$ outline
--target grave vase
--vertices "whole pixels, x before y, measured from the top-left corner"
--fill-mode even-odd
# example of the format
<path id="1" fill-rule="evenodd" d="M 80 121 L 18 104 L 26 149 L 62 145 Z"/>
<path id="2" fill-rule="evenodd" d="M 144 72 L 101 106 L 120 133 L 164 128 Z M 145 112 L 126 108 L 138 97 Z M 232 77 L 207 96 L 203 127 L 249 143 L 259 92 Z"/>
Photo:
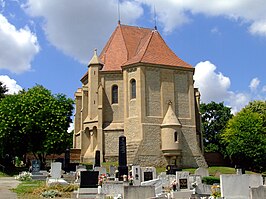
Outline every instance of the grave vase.
<path id="1" fill-rule="evenodd" d="M 98 194 L 101 194 L 102 192 L 102 186 L 99 185 L 98 188 Z"/>

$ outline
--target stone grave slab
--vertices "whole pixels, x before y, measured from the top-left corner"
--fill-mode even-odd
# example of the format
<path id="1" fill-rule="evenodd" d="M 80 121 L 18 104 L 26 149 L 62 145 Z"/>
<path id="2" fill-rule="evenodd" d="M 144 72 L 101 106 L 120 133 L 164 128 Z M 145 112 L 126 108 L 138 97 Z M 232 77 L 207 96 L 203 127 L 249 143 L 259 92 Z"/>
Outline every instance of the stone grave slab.
<path id="1" fill-rule="evenodd" d="M 160 179 L 153 179 L 153 180 L 141 182 L 141 186 L 154 186 L 155 188 L 155 194 L 158 195 L 162 193 L 163 192 L 162 185 L 162 180 Z"/>
<path id="2" fill-rule="evenodd" d="M 266 197 L 266 186 L 264 185 L 265 186 L 260 186 L 257 188 L 251 188 L 250 193 L 250 199 L 265 199 Z"/>

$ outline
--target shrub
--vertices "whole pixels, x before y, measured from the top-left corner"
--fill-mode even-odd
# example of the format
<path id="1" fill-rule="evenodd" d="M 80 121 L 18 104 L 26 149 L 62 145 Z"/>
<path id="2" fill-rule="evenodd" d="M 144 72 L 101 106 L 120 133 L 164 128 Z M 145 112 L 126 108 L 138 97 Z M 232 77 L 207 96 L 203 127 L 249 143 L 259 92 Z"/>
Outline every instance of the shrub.
<path id="1" fill-rule="evenodd" d="M 61 193 L 57 190 L 48 190 L 43 192 L 42 192 L 41 196 L 47 198 L 53 198 L 59 196 L 61 196 Z"/>
<path id="2" fill-rule="evenodd" d="M 210 177 L 204 177 L 202 178 L 202 182 L 209 185 L 213 185 L 215 183 L 220 183 L 220 179 L 216 177 L 208 176 Z"/>

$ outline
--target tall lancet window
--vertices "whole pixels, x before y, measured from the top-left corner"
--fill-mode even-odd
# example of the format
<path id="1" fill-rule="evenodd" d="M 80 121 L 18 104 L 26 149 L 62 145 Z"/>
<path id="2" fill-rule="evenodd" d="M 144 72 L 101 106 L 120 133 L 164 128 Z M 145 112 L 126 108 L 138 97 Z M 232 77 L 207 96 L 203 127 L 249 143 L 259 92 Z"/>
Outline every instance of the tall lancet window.
<path id="1" fill-rule="evenodd" d="M 136 97 L 136 81 L 137 80 L 133 79 L 130 81 L 131 87 L 131 99 L 137 98 Z"/>
<path id="2" fill-rule="evenodd" d="M 174 135 L 174 141 L 177 142 L 178 142 L 178 134 L 175 130 Z"/>
<path id="3" fill-rule="evenodd" d="M 118 86 L 117 85 L 113 85 L 112 88 L 112 104 L 117 104 L 118 102 Z"/>

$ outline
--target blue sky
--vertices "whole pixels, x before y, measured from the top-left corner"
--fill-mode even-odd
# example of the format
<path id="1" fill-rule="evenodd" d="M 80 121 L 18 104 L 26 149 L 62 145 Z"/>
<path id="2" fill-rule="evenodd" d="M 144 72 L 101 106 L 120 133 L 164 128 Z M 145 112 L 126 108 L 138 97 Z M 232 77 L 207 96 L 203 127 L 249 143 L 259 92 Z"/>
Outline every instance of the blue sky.
<path id="1" fill-rule="evenodd" d="M 199 87 L 202 97 L 202 101 L 207 103 L 211 101 L 219 102 L 224 101 L 226 105 L 231 107 L 234 112 L 238 111 L 250 101 L 257 99 L 265 101 L 266 97 L 266 5 L 265 0 L 225 0 L 221 1 L 205 0 L 120 0 L 120 9 L 121 23 L 131 25 L 154 28 L 154 7 L 156 11 L 157 27 L 165 41 L 178 56 L 195 67 L 195 86 Z M 63 93 L 72 98 L 77 88 L 81 86 L 80 79 L 87 70 L 87 63 L 91 58 L 95 47 L 100 52 L 117 25 L 118 18 L 117 5 L 118 0 L 23 0 L 0 0 L 0 81 L 7 85 L 11 93 L 16 92 L 22 88 L 28 89 L 39 83 L 54 93 Z"/>

